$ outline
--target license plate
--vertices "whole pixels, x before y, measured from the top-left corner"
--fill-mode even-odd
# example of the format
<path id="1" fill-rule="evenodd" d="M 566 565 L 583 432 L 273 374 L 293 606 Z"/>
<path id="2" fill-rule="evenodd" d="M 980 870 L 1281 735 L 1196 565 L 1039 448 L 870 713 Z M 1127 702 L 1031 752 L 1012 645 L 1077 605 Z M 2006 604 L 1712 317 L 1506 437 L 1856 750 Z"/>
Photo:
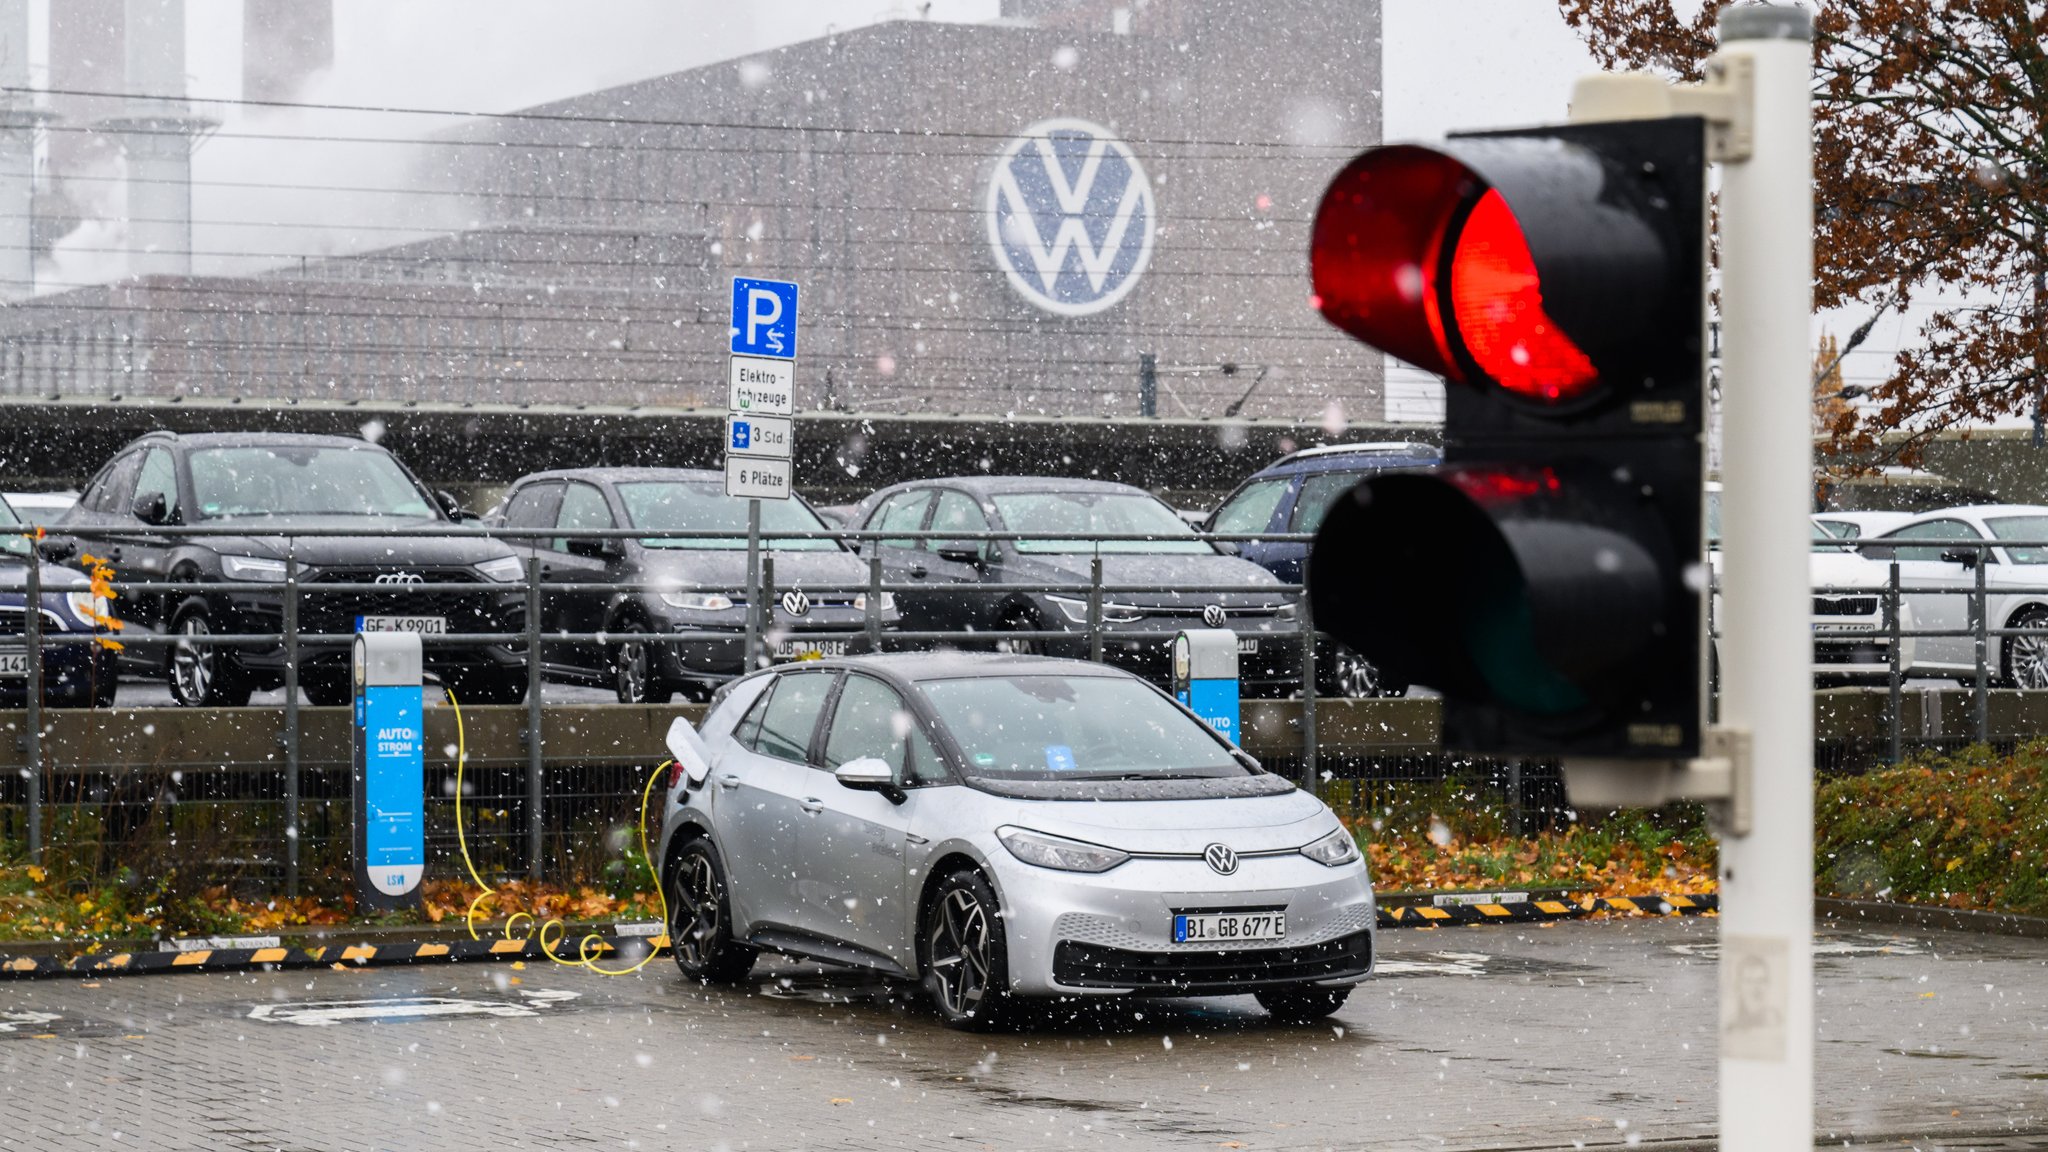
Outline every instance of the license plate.
<path id="1" fill-rule="evenodd" d="M 1255 654 L 1259 651 L 1260 641 L 1254 637 L 1241 637 L 1237 640 L 1237 650 L 1239 654 Z"/>
<path id="2" fill-rule="evenodd" d="M 28 670 L 26 650 L 0 652 L 0 678 L 26 678 Z"/>
<path id="3" fill-rule="evenodd" d="M 1176 943 L 1235 943 L 1279 940 L 1285 938 L 1285 913 L 1273 911 L 1259 912 L 1177 914 L 1173 918 L 1173 938 Z"/>
<path id="4" fill-rule="evenodd" d="M 357 618 L 357 632 L 396 632 L 426 635 L 443 635 L 447 633 L 446 617 L 432 616 L 362 616 Z"/>
<path id="5" fill-rule="evenodd" d="M 775 646 L 775 657 L 780 660 L 804 661 L 843 656 L 847 654 L 848 642 L 843 640 L 821 641 L 782 641 Z"/>

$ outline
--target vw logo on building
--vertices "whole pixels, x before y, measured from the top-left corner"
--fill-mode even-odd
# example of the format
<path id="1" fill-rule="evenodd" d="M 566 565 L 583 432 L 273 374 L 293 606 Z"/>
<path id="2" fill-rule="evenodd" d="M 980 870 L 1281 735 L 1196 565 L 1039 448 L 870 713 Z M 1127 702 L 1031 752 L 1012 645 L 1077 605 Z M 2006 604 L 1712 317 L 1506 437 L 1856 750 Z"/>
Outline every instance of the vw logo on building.
<path id="1" fill-rule="evenodd" d="M 1239 857 L 1233 848 L 1221 843 L 1213 843 L 1204 848 L 1203 857 L 1206 863 L 1217 873 L 1223 875 L 1232 875 L 1239 868 Z"/>
<path id="2" fill-rule="evenodd" d="M 1202 619 L 1205 625 L 1210 628 L 1220 628 L 1224 626 L 1227 618 L 1225 609 L 1221 605 L 1215 604 L 1203 606 L 1202 613 Z"/>
<path id="3" fill-rule="evenodd" d="M 1016 291 L 1037 308 L 1060 315 L 1083 316 L 1103 311 L 1125 298 L 1144 272 L 1152 251 L 1156 220 L 1153 188 L 1134 153 L 1101 126 L 1084 120 L 1062 118 L 1037 122 L 1009 143 L 999 157 L 988 190 L 987 210 L 990 241 L 996 257 Z"/>
<path id="4" fill-rule="evenodd" d="M 780 598 L 780 604 L 785 613 L 791 616 L 800 617 L 807 615 L 811 607 L 811 603 L 807 595 L 800 590 L 793 589 L 782 594 Z"/>

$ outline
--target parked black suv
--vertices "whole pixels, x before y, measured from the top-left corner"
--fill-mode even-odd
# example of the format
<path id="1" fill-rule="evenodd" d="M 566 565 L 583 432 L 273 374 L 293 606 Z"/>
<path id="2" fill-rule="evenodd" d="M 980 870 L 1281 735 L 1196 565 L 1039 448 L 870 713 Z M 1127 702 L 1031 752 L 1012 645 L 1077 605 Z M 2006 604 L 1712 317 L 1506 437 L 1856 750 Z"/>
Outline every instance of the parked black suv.
<path id="1" fill-rule="evenodd" d="M 744 671 L 747 500 L 726 496 L 720 471 L 649 468 L 595 468 L 537 473 L 519 479 L 490 523 L 511 528 L 553 528 L 560 535 L 507 541 L 541 558 L 542 631 L 611 635 L 611 644 L 551 642 L 543 646 L 544 672 L 553 679 L 610 685 L 622 703 L 665 703 L 679 690 L 691 699 L 706 700 L 717 685 Z M 865 628 L 867 566 L 835 538 L 764 539 L 762 555 L 772 560 L 774 582 L 768 616 L 769 657 L 779 660 L 813 659 L 867 650 L 865 639 L 845 637 Z M 763 532 L 828 532 L 808 503 L 794 499 L 762 502 Z M 582 536 L 578 533 L 621 528 L 724 535 L 624 539 Z M 722 637 L 649 644 L 648 633 L 724 633 Z M 893 595 L 882 593 L 880 608 L 883 626 L 893 631 L 898 621 Z"/>
<path id="2" fill-rule="evenodd" d="M 521 579 L 520 559 L 500 541 L 474 537 L 390 536 L 385 530 L 450 524 L 459 514 L 452 498 L 429 491 L 390 452 L 370 442 L 340 437 L 274 433 L 176 434 L 158 431 L 129 444 L 101 469 L 57 526 L 57 553 L 103 555 L 116 570 L 116 580 L 202 583 L 219 587 L 202 593 L 134 591 L 115 605 L 127 627 L 195 639 L 217 634 L 282 634 L 284 592 L 255 582 L 282 583 L 288 550 L 299 565 L 298 623 L 301 634 L 347 634 L 363 628 L 419 631 L 426 635 L 520 632 L 524 627 L 523 596 L 505 584 Z M 256 690 L 284 683 L 282 638 L 235 645 L 128 645 L 123 654 L 133 672 L 168 678 L 176 701 L 186 705 L 240 705 Z M 517 703 L 526 685 L 523 650 L 499 644 L 429 643 L 425 647 L 425 665 L 467 703 Z M 304 646 L 299 681 L 314 704 L 346 704 L 351 690 L 345 645 Z M 170 525 L 220 529 L 223 535 L 169 536 L 156 530 Z M 310 528 L 357 530 L 359 535 L 291 536 L 293 530 Z M 412 590 L 422 584 L 474 585 L 474 590 Z M 378 585 L 377 590 L 323 590 L 333 584 Z"/>

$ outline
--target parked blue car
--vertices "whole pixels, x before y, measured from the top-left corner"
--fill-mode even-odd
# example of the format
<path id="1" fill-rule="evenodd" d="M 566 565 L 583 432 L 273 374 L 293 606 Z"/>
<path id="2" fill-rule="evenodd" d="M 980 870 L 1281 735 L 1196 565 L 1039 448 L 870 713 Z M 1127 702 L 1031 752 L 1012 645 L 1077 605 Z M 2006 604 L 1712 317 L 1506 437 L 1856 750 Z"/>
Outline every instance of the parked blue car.
<path id="1" fill-rule="evenodd" d="M 1265 467 L 1239 485 L 1204 523 L 1205 530 L 1216 533 L 1314 533 L 1334 501 L 1368 476 L 1382 471 L 1431 467 L 1441 462 L 1441 452 L 1432 445 L 1409 442 L 1376 442 L 1324 446 L 1295 452 Z M 1408 685 L 1385 681 L 1375 669 L 1346 649 L 1328 644 L 1319 660 L 1319 689 L 1344 696 L 1397 696 L 1405 694 Z M 1253 540 L 1239 544 L 1239 554 L 1289 583 L 1301 583 L 1310 545 L 1304 542 Z"/>

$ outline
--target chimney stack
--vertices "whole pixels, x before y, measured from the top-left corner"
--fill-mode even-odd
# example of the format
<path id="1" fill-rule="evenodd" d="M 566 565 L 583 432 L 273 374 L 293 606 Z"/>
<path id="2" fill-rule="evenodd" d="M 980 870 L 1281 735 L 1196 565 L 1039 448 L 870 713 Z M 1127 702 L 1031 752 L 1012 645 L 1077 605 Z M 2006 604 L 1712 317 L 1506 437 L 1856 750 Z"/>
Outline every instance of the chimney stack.
<path id="1" fill-rule="evenodd" d="M 215 123 L 193 115 L 186 99 L 185 0 L 125 0 L 125 114 L 102 127 L 119 135 L 127 162 L 127 221 L 130 275 L 189 275 L 192 267 L 191 156 L 194 141 Z"/>

